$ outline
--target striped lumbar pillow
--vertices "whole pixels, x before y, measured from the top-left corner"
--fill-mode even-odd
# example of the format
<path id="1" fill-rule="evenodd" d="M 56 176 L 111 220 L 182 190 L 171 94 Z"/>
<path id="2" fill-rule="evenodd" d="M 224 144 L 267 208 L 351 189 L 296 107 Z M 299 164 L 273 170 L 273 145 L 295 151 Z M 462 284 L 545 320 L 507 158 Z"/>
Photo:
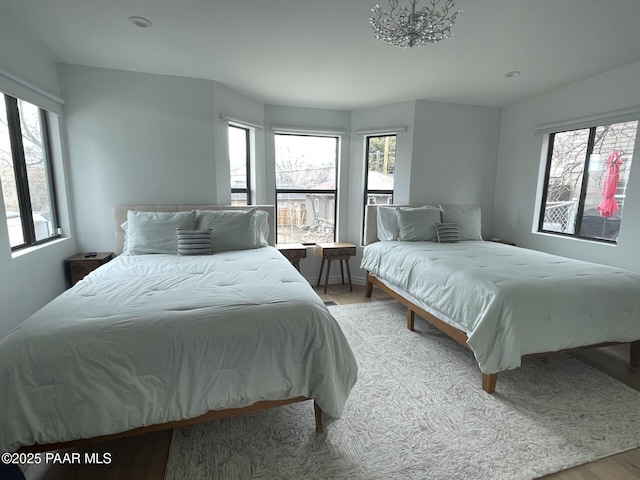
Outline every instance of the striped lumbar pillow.
<path id="1" fill-rule="evenodd" d="M 457 223 L 436 223 L 436 231 L 437 239 L 438 243 L 455 243 L 459 242 L 459 229 Z"/>
<path id="2" fill-rule="evenodd" d="M 177 232 L 178 246 L 178 255 L 204 255 L 211 254 L 211 229 L 195 230 L 190 230 L 178 228 L 176 231 Z"/>

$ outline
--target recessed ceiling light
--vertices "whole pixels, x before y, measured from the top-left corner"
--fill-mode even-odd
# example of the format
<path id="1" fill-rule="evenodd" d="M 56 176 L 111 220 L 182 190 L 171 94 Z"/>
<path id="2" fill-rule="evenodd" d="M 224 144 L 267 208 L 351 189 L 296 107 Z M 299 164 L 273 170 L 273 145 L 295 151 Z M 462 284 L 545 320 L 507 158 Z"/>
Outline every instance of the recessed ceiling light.
<path id="1" fill-rule="evenodd" d="M 146 28 L 151 27 L 152 23 L 147 19 L 139 16 L 131 16 L 130 18 L 129 16 L 129 21 L 134 25 L 141 28 Z"/>
<path id="2" fill-rule="evenodd" d="M 519 76 L 522 73 L 519 71 L 511 71 L 504 74 L 504 77 L 509 78 L 511 78 Z"/>

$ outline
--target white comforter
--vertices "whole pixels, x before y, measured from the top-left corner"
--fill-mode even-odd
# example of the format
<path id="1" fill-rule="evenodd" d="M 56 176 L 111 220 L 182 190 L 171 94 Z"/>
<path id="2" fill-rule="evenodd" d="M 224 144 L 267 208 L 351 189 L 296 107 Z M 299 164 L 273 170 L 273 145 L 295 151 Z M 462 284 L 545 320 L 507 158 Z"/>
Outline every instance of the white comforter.
<path id="1" fill-rule="evenodd" d="M 210 410 L 247 406 L 261 400 L 277 400 L 303 396 L 315 399 L 323 411 L 325 426 L 340 417 L 348 395 L 357 378 L 357 364 L 341 329 L 312 288 L 276 249 L 265 248 L 194 257 L 167 255 L 121 256 L 95 271 L 24 322 L 14 332 L 0 342 L 0 451 L 11 451 L 23 445 L 52 443 L 116 433 L 137 427 L 196 417 Z"/>
<path id="2" fill-rule="evenodd" d="M 483 373 L 493 373 L 518 367 L 524 354 L 548 352 L 611 341 L 628 342 L 640 339 L 640 275 L 623 270 L 490 242 L 470 241 L 453 244 L 440 244 L 433 242 L 377 242 L 365 247 L 361 267 L 394 286 L 403 290 L 453 321 L 468 335 L 468 342 Z"/>

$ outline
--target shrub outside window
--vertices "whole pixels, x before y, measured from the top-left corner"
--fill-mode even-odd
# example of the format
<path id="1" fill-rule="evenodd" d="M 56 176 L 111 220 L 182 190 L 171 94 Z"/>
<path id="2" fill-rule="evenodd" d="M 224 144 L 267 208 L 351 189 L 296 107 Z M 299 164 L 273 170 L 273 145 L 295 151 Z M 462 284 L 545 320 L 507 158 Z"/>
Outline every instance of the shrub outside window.
<path id="1" fill-rule="evenodd" d="M 633 152 L 638 126 L 638 121 L 625 122 L 559 132 L 550 134 L 544 187 L 538 231 L 607 242 L 616 243 L 623 215 L 627 184 L 632 163 Z"/>

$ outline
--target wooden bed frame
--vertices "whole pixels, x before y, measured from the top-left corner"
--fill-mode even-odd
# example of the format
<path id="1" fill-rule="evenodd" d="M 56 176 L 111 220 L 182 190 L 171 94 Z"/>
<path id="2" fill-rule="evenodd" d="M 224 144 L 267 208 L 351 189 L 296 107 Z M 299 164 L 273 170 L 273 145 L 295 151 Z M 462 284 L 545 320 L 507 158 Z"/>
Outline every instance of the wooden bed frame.
<path id="1" fill-rule="evenodd" d="M 200 416 L 189 419 L 142 427 L 115 434 L 106 435 L 87 439 L 83 439 L 44 445 L 37 444 L 20 448 L 18 452 L 40 452 L 63 449 L 74 447 L 82 447 L 100 442 L 119 439 L 169 429 L 178 428 L 182 428 L 185 435 L 188 435 L 188 428 L 196 424 L 243 414 L 255 412 L 299 402 L 312 400 L 303 396 L 290 399 L 271 401 L 261 401 L 246 407 L 220 410 L 212 410 Z M 319 433 L 324 433 L 324 428 L 322 422 L 322 411 L 314 400 L 315 430 Z"/>
<path id="2" fill-rule="evenodd" d="M 389 287 L 374 275 L 367 271 L 365 293 L 366 297 L 371 297 L 374 285 L 407 307 L 407 328 L 412 331 L 414 330 L 415 318 L 416 313 L 451 338 L 467 348 L 469 348 L 467 341 L 467 335 L 462 331 L 441 320 L 406 298 L 399 293 Z M 614 345 L 625 344 L 627 342 L 609 342 L 551 352 L 546 352 L 526 355 L 521 358 L 546 357 L 555 354 Z M 490 374 L 482 373 L 482 389 L 489 394 L 495 393 L 498 373 Z M 630 342 L 630 364 L 633 366 L 640 366 L 640 340 L 638 341 Z"/>
<path id="3" fill-rule="evenodd" d="M 415 317 L 416 313 L 441 331 L 466 348 L 470 348 L 467 343 L 468 338 L 465 332 L 448 324 L 427 311 L 387 285 L 370 272 L 366 272 L 366 282 L 365 293 L 366 297 L 371 297 L 374 285 L 407 307 L 407 329 L 414 331 Z M 630 365 L 640 367 L 640 340 L 632 342 L 608 342 L 551 352 L 544 352 L 525 355 L 521 358 L 546 357 L 555 354 L 614 345 L 630 343 Z M 367 205 L 365 213 L 365 226 L 364 245 L 377 242 L 377 205 Z M 482 373 L 482 389 L 489 394 L 495 393 L 498 373 L 488 374 Z M 410 205 L 383 205 L 387 207 L 404 207 Z"/>
<path id="4" fill-rule="evenodd" d="M 90 438 L 43 445 L 37 444 L 19 448 L 19 452 L 38 452 L 85 446 L 100 442 L 144 434 L 167 429 L 182 428 L 185 435 L 191 425 L 200 423 L 268 409 L 304 401 L 313 400 L 302 395 L 291 399 L 260 401 L 247 407 L 218 410 L 212 410 L 200 416 L 188 419 L 141 427 L 119 433 Z M 121 227 L 122 223 L 127 220 L 127 210 L 167 212 L 198 210 L 244 210 L 251 208 L 267 211 L 269 215 L 270 234 L 268 240 L 270 245 L 275 245 L 275 207 L 271 205 L 250 206 L 208 205 L 151 206 L 123 205 L 114 208 L 114 223 L 116 239 L 115 251 L 122 254 L 124 241 L 124 232 Z M 315 429 L 317 433 L 323 433 L 322 410 L 314 400 Z"/>

